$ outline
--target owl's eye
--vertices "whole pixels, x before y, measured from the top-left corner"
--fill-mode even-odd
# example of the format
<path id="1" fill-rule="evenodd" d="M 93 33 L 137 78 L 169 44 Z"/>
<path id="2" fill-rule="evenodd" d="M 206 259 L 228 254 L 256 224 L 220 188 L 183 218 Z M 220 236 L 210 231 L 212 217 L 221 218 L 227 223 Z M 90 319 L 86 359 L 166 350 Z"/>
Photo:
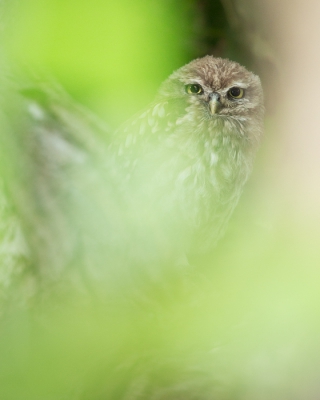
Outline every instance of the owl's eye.
<path id="1" fill-rule="evenodd" d="M 244 97 L 244 89 L 243 89 L 239 87 L 232 87 L 228 92 L 229 97 L 233 99 L 240 99 Z"/>
<path id="2" fill-rule="evenodd" d="M 185 89 L 186 93 L 191 94 L 202 94 L 203 92 L 203 88 L 198 84 L 189 84 L 185 86 Z"/>

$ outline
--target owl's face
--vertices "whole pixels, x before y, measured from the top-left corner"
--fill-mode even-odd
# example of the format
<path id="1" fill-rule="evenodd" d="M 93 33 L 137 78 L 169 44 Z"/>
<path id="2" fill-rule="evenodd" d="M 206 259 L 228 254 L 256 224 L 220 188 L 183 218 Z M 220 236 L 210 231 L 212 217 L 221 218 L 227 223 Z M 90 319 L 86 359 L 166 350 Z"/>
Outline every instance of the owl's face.
<path id="1" fill-rule="evenodd" d="M 188 113 L 197 113 L 201 119 L 215 119 L 219 118 L 236 119 L 240 122 L 244 123 L 252 118 L 256 119 L 258 115 L 263 113 L 263 99 L 262 90 L 259 77 L 248 71 L 243 67 L 237 63 L 228 60 L 206 56 L 206 57 L 195 60 L 176 71 L 163 83 L 159 93 L 161 97 L 176 99 L 185 102 L 186 107 L 188 107 Z"/>

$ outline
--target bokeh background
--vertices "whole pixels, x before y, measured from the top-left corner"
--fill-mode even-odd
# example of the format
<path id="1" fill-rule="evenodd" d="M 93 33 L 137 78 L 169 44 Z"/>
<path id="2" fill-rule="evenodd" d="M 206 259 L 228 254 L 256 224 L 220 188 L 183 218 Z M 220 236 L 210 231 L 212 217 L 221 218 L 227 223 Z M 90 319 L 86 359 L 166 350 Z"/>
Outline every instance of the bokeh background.
<path id="1" fill-rule="evenodd" d="M 106 128 L 98 132 L 101 137 L 145 106 L 152 100 L 160 83 L 175 69 L 194 58 L 209 54 L 237 60 L 261 76 L 266 96 L 266 127 L 264 140 L 257 157 L 254 171 L 225 236 L 210 255 L 196 260 L 192 271 L 181 275 L 167 273 L 159 280 L 147 280 L 129 261 L 120 278 L 125 284 L 115 285 L 110 296 L 105 280 L 110 268 L 102 270 L 106 259 L 112 264 L 114 258 L 89 242 L 87 255 L 79 253 L 74 261 L 67 257 L 75 240 L 74 230 L 60 230 L 60 211 L 48 220 L 38 216 L 37 204 L 26 188 L 32 172 L 21 174 L 28 164 L 19 135 L 12 145 L 10 134 L 24 127 L 16 111 L 17 104 L 8 90 L 2 90 L 2 104 L 12 104 L 10 116 L 17 115 L 17 128 L 8 128 L 2 111 L 2 159 L 0 165 L 5 185 L 12 184 L 21 201 L 1 200 L 2 217 L 15 221 L 21 219 L 26 239 L 17 239 L 19 243 L 27 241 L 38 257 L 30 257 L 28 246 L 21 253 L 22 262 L 8 266 L 10 247 L 5 240 L 6 223 L 1 225 L 2 295 L 0 333 L 0 397 L 7 400 L 82 399 L 98 400 L 107 399 L 318 399 L 320 395 L 320 290 L 320 192 L 319 188 L 320 150 L 318 95 L 320 88 L 319 70 L 320 6 L 315 0 L 298 2 L 268 0 L 121 0 L 117 1 L 51 0 L 2 1 L 1 6 L 1 53 L 5 62 L 3 75 L 7 74 L 8 65 L 44 73 L 60 83 L 80 107 L 79 113 L 90 111 L 106 122 Z M 103 242 L 108 235 L 98 223 L 99 216 L 90 224 L 90 197 L 85 197 L 70 219 L 77 222 L 75 230 L 88 229 L 88 235 Z M 99 189 L 96 199 L 113 207 L 106 191 Z M 45 236 L 48 230 L 48 242 L 55 238 L 58 245 L 42 247 L 39 235 Z M 94 279 L 81 268 L 89 254 Z M 102 186 L 99 176 L 88 187 Z M 78 193 L 85 187 L 78 174 Z"/>

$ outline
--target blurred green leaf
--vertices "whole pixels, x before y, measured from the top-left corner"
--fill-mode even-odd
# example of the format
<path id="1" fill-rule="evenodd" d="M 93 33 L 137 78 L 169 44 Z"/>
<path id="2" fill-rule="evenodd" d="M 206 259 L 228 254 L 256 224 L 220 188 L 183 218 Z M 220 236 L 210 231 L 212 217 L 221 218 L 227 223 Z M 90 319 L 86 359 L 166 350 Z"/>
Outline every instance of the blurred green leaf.
<path id="1" fill-rule="evenodd" d="M 7 32 L 7 46 L 11 54 L 22 63 L 51 70 L 69 91 L 104 115 L 109 121 L 118 122 L 128 117 L 153 97 L 160 82 L 176 68 L 186 61 L 184 45 L 186 38 L 186 22 L 185 7 L 166 1 L 154 1 L 138 0 L 134 2 L 128 0 L 114 1 L 97 0 L 90 2 L 83 0 L 49 0 L 45 2 L 38 0 L 26 0 L 13 7 L 11 23 Z"/>

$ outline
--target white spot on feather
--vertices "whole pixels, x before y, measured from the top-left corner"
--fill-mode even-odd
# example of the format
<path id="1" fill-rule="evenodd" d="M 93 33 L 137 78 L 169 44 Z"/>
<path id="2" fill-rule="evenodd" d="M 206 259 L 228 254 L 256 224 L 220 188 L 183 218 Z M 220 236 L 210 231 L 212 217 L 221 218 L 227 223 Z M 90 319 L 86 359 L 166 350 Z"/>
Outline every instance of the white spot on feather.
<path id="1" fill-rule="evenodd" d="M 151 117 L 148 117 L 148 124 L 152 127 L 154 125 L 155 121 L 155 119 Z"/>
<path id="2" fill-rule="evenodd" d="M 28 109 L 28 110 L 32 117 L 36 120 L 44 120 L 45 118 L 45 113 L 43 109 L 36 103 L 30 103 Z"/>
<path id="3" fill-rule="evenodd" d="M 216 164 L 217 164 L 218 160 L 219 159 L 217 154 L 213 152 L 210 155 L 210 166 L 212 166 Z"/>
<path id="4" fill-rule="evenodd" d="M 152 116 L 157 116 L 161 118 L 163 118 L 165 115 L 165 109 L 164 107 L 167 102 L 163 103 L 159 103 L 155 105 L 152 112 Z"/>
<path id="5" fill-rule="evenodd" d="M 154 108 L 153 107 L 152 116 L 156 116 L 158 113 L 158 109 L 160 105 L 161 104 L 156 104 Z"/>
<path id="6" fill-rule="evenodd" d="M 145 121 L 142 121 L 142 122 L 139 129 L 139 135 L 140 135 L 144 134 L 146 125 Z"/>
<path id="7" fill-rule="evenodd" d="M 184 123 L 185 121 L 185 115 L 184 117 L 178 118 L 176 121 L 176 125 L 180 125 Z"/>
<path id="8" fill-rule="evenodd" d="M 193 113 L 187 113 L 182 117 L 178 118 L 176 121 L 176 125 L 180 125 L 184 123 L 192 122 L 194 119 L 194 117 Z"/>
<path id="9" fill-rule="evenodd" d="M 177 179 L 178 181 L 183 182 L 191 175 L 191 167 L 188 167 L 179 174 Z"/>
<path id="10" fill-rule="evenodd" d="M 147 113 L 147 111 L 143 113 L 138 117 L 141 119 L 146 117 Z"/>
<path id="11" fill-rule="evenodd" d="M 125 147 L 129 147 L 132 143 L 132 135 L 130 134 L 126 137 L 125 146 Z"/>
<path id="12" fill-rule="evenodd" d="M 158 111 L 158 115 L 161 119 L 162 118 L 165 116 L 165 107 L 163 106 L 161 106 Z"/>

